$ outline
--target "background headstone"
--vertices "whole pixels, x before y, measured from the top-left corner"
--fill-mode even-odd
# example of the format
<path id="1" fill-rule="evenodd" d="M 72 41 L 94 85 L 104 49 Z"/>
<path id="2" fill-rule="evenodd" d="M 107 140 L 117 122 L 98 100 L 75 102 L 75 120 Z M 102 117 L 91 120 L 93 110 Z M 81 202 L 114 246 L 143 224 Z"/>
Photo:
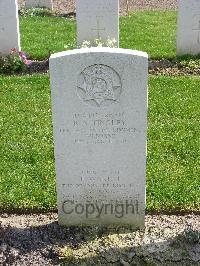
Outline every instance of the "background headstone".
<path id="1" fill-rule="evenodd" d="M 20 51 L 20 43 L 19 26 L 18 13 L 18 9 L 17 0 L 0 0 L 0 53 L 5 54 L 9 54 L 10 50 L 10 49 L 15 48 Z"/>
<path id="2" fill-rule="evenodd" d="M 92 224 L 111 225 L 117 224 L 130 225 L 136 228 L 144 227 L 145 203 L 146 150 L 147 120 L 147 83 L 148 63 L 147 54 L 142 52 L 115 48 L 87 48 L 59 53 L 50 56 L 50 71 L 52 95 L 55 154 L 59 221 L 60 225 L 88 225 Z"/>
<path id="3" fill-rule="evenodd" d="M 109 39 L 116 39 L 116 46 L 120 45 L 119 44 L 119 1 L 117 0 L 76 0 L 76 7 L 77 29 L 77 42 L 80 46 L 85 40 L 90 41 L 92 45 L 95 39 L 100 39 L 105 42 Z"/>
<path id="4" fill-rule="evenodd" d="M 32 8 L 39 7 L 43 7 L 51 9 L 53 9 L 53 5 L 52 0 L 26 0 L 25 3 L 25 8 Z"/>
<path id="5" fill-rule="evenodd" d="M 186 54 L 195 55 L 200 54 L 200 0 L 179 0 L 178 19 L 177 40 L 177 55 L 182 55 Z"/>

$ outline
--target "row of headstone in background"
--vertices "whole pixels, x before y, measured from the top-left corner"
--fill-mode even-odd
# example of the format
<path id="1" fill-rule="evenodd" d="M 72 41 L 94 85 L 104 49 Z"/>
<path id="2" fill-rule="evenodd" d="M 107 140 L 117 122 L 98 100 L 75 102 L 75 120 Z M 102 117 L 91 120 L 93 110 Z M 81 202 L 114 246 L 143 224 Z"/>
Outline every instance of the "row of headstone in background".
<path id="1" fill-rule="evenodd" d="M 89 225 L 93 224 L 108 225 L 131 225 L 136 228 L 144 227 L 145 203 L 146 156 L 147 120 L 147 89 L 148 59 L 146 53 L 116 48 L 92 48 L 90 49 L 81 49 L 59 53 L 51 56 L 50 61 L 50 69 L 52 96 L 55 154 L 56 166 L 56 177 L 59 224 L 67 226 L 72 225 Z M 118 1 L 77 0 L 77 35 L 79 45 L 85 40 L 92 42 L 96 39 L 100 39 L 104 42 L 115 37 L 118 43 Z M 184 16 L 183 7 L 186 1 L 182 0 L 180 5 L 179 16 Z M 199 43 L 198 34 L 193 33 L 192 43 Z M 187 34 L 197 30 L 190 25 Z M 191 13 L 196 5 L 196 1 L 191 6 Z M 194 19 L 191 14 L 190 21 Z"/>
<path id="2" fill-rule="evenodd" d="M 107 48 L 88 48 L 58 53 L 50 57 L 50 71 L 52 95 L 52 103 L 54 134 L 58 215 L 59 224 L 67 226 L 72 225 L 89 225 L 93 224 L 106 225 L 130 225 L 135 228 L 140 228 L 144 226 L 145 204 L 146 156 L 147 116 L 147 92 L 148 58 L 147 54 L 142 52 L 116 48 Z M 85 40 L 92 42 L 96 39 L 100 39 L 104 42 L 115 37 L 118 45 L 119 19 L 119 9 L 118 0 L 77 0 L 77 9 L 78 45 Z"/>
<path id="3" fill-rule="evenodd" d="M 84 40 L 90 41 L 93 45 L 95 39 L 101 39 L 105 44 L 109 38 L 111 40 L 116 39 L 116 46 L 119 46 L 119 0 L 110 0 L 112 1 L 104 0 L 99 1 L 97 0 L 76 0 L 77 34 L 77 42 L 80 47 Z M 178 12 L 177 31 L 177 55 L 181 55 L 188 54 L 195 55 L 200 54 L 200 0 L 179 0 Z"/>
<path id="4" fill-rule="evenodd" d="M 12 48 L 17 48 L 15 49 L 20 50 L 20 39 L 19 28 L 18 9 L 18 5 L 17 0 L 0 0 L 0 53 L 4 54 L 8 54 Z"/>
<path id="5" fill-rule="evenodd" d="M 77 0 L 77 39 L 78 45 L 82 44 L 84 40 L 89 40 L 92 44 L 95 39 L 101 39 L 104 43 L 109 39 L 115 39 L 118 47 L 119 39 L 119 23 L 118 19 L 119 7 L 118 0 L 114 0 L 110 1 L 104 0 L 99 1 L 95 0 Z M 195 55 L 200 53 L 200 0 L 180 0 L 179 3 L 177 36 L 177 55 L 191 54 Z M 17 0 L 0 0 L 0 53 L 8 53 L 12 47 L 13 48 L 20 49 L 19 25 L 17 10 Z M 45 6 L 52 9 L 52 0 L 26 0 L 26 7 L 41 6 Z M 87 7 L 91 6 L 91 8 Z"/>
<path id="6" fill-rule="evenodd" d="M 183 55 L 187 54 L 194 55 L 200 54 L 200 0 L 180 0 L 179 3 L 178 13 L 178 17 L 177 42 L 177 55 Z"/>
<path id="7" fill-rule="evenodd" d="M 18 4 L 17 0 L 0 0 L 0 53 L 3 54 L 9 54 L 11 50 L 11 49 L 15 48 L 17 51 L 21 50 L 20 43 L 19 23 L 18 12 Z M 52 9 L 53 7 L 52 0 L 27 0 L 26 3 L 26 8 L 35 7 L 46 7 Z"/>
<path id="8" fill-rule="evenodd" d="M 25 8 L 30 8 L 43 7 L 51 9 L 53 9 L 53 4 L 52 0 L 25 0 Z"/>

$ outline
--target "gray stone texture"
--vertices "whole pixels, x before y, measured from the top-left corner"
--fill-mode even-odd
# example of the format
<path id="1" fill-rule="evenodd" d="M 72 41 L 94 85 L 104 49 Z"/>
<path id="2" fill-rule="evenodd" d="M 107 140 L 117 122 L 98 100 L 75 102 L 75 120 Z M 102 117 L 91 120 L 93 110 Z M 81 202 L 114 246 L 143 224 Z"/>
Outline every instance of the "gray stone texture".
<path id="1" fill-rule="evenodd" d="M 0 0 L 0 53 L 5 54 L 9 54 L 11 49 L 16 48 L 16 50 L 20 50 L 20 39 L 19 28 L 18 11 L 18 7 L 17 0 Z"/>
<path id="2" fill-rule="evenodd" d="M 64 225 L 89 225 L 93 224 L 108 225 L 131 225 L 136 228 L 144 227 L 145 203 L 146 150 L 147 120 L 147 75 L 148 63 L 147 54 L 142 52 L 115 48 L 88 48 L 58 53 L 50 57 L 50 70 L 52 97 L 55 152 L 56 165 L 59 224 Z"/>
<path id="3" fill-rule="evenodd" d="M 180 0 L 179 3 L 178 16 L 177 37 L 177 55 L 185 55 L 187 54 L 192 55 L 196 55 L 200 54 L 200 0 Z"/>
<path id="4" fill-rule="evenodd" d="M 76 0 L 76 7 L 77 29 L 77 42 L 80 47 L 85 40 L 92 42 L 90 43 L 94 44 L 95 39 L 101 39 L 105 44 L 109 40 L 116 39 L 116 47 L 119 43 L 119 0 L 100 0 L 102 1 L 96 0 Z"/>

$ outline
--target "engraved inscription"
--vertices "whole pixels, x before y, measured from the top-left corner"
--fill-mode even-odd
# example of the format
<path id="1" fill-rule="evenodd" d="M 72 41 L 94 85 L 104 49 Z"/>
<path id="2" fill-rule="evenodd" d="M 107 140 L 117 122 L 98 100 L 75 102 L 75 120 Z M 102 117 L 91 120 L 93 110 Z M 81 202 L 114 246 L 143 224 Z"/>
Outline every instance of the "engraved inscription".
<path id="1" fill-rule="evenodd" d="M 102 202 L 106 202 L 106 195 L 110 195 L 114 201 L 116 194 L 116 192 L 120 190 L 121 196 L 121 200 L 130 200 L 138 198 L 137 189 L 137 185 L 133 182 L 124 182 L 123 174 L 124 176 L 126 171 L 115 169 L 100 170 L 94 169 L 85 169 L 79 172 L 78 176 L 75 180 L 70 183 L 62 183 L 62 194 L 65 199 L 73 200 L 77 197 L 74 196 L 74 190 L 79 195 L 79 199 L 85 201 L 89 201 L 96 202 L 94 201 Z M 81 193 L 82 190 L 85 193 Z"/>
<path id="2" fill-rule="evenodd" d="M 94 113 L 75 113 L 73 117 L 71 126 L 70 135 L 73 136 L 72 142 L 75 144 L 101 144 L 124 143 L 128 143 L 131 135 L 133 137 L 140 132 L 134 126 L 129 124 L 127 120 L 125 112 L 113 113 L 107 113 L 101 114 L 99 111 Z M 59 133 L 63 133 L 67 134 L 66 130 L 63 132 L 61 128 Z"/>
<path id="3" fill-rule="evenodd" d="M 142 132 L 138 128 L 134 127 L 134 124 L 130 124 L 127 119 L 126 114 L 123 112 L 114 113 L 110 112 L 102 114 L 100 112 L 88 113 L 84 113 L 74 113 L 70 123 L 69 124 L 69 128 L 62 128 L 64 127 L 59 128 L 59 133 L 62 135 L 67 135 L 71 138 L 71 142 L 75 144 L 91 144 L 93 145 L 119 143 L 124 144 L 129 142 L 130 138 L 133 138 Z"/>
<path id="4" fill-rule="evenodd" d="M 108 66 L 99 64 L 100 65 L 94 65 L 90 66 L 83 70 L 78 79 L 78 91 L 77 89 L 78 94 L 84 101 L 93 106 L 101 107 L 110 105 L 112 103 L 117 102 L 120 96 L 122 87 L 120 78 L 116 71 L 112 68 Z"/>

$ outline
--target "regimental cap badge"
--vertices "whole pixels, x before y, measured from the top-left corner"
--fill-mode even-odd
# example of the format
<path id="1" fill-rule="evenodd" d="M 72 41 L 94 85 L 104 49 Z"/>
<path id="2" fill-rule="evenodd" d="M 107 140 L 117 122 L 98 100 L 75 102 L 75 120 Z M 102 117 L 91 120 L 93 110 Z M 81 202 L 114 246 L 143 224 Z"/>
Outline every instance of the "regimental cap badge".
<path id="1" fill-rule="evenodd" d="M 94 106 L 106 106 L 117 101 L 121 93 L 121 83 L 120 78 L 116 71 L 110 67 L 109 67 L 105 65 L 97 64 L 98 65 L 93 65 L 88 67 L 82 71 L 79 77 L 78 82 L 78 93 L 81 98 L 86 102 L 93 105 Z"/>

